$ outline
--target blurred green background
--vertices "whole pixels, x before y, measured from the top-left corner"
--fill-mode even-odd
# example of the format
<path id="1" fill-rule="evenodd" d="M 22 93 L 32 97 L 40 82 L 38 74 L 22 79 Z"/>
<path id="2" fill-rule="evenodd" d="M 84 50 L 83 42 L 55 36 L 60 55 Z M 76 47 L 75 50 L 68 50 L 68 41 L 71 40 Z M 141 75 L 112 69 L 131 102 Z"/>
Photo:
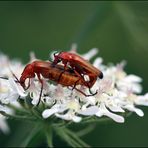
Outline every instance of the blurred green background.
<path id="1" fill-rule="evenodd" d="M 12 58 L 19 58 L 25 63 L 29 61 L 29 52 L 33 50 L 39 59 L 47 60 L 50 52 L 55 49 L 66 50 L 70 48 L 72 43 L 78 43 L 78 52 L 83 53 L 94 47 L 98 47 L 100 50 L 99 54 L 104 60 L 105 65 L 110 62 L 116 63 L 122 60 L 127 60 L 127 64 L 126 68 L 127 73 L 131 73 L 136 74 L 143 78 L 143 94 L 147 92 L 148 76 L 148 51 L 148 2 L 127 2 L 92 1 L 94 2 L 85 1 L 81 2 L 77 1 L 49 1 L 41 2 L 43 1 L 21 2 L 11 2 L 8 1 L 4 2 L 0 2 L 0 51 L 8 55 Z M 94 131 L 84 137 L 84 140 L 89 144 L 93 146 L 148 146 L 148 107 L 141 107 L 145 113 L 145 115 L 142 119 L 133 113 L 129 118 L 127 118 L 124 124 L 118 124 L 114 122 L 102 124 L 98 124 Z M 34 125 L 29 124 L 28 122 L 13 121 L 9 121 L 12 133 L 9 135 L 0 134 L 0 146 L 20 146 L 20 144 L 29 134 L 30 130 Z M 35 146 L 44 146 L 45 144 L 44 138 L 42 133 L 39 133 L 34 140 Z M 55 137 L 56 145 L 64 144 Z"/>

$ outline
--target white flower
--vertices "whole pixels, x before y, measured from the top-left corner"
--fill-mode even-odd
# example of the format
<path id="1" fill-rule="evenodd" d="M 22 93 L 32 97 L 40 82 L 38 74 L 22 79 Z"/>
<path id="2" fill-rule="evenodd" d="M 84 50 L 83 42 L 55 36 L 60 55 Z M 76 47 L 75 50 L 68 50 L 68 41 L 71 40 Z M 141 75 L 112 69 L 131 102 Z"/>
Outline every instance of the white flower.
<path id="1" fill-rule="evenodd" d="M 139 96 L 135 96 L 134 103 L 137 105 L 141 105 L 148 106 L 148 94 L 147 92 L 144 96 L 140 95 Z"/>
<path id="2" fill-rule="evenodd" d="M 120 90 L 124 91 L 128 91 L 126 92 L 130 91 L 136 93 L 141 93 L 142 89 L 141 85 L 139 83 L 143 80 L 141 78 L 135 75 L 129 75 L 125 77 L 121 80 L 117 82 L 117 86 Z"/>
<path id="3" fill-rule="evenodd" d="M 4 104 L 7 104 L 17 100 L 19 96 L 23 98 L 27 96 L 27 95 L 24 91 L 22 87 L 15 82 L 11 77 L 9 80 L 0 79 L 0 102 Z"/>
<path id="4" fill-rule="evenodd" d="M 86 116 L 95 116 L 99 118 L 106 116 L 110 118 L 119 123 L 124 123 L 124 117 L 120 114 L 127 111 L 134 112 L 138 115 L 142 117 L 144 114 L 142 110 L 138 108 L 138 105 L 143 105 L 148 106 L 148 92 L 144 95 L 138 95 L 142 90 L 141 84 L 142 79 L 136 75 L 130 74 L 128 75 L 124 70 L 125 62 L 122 62 L 116 65 L 110 64 L 110 66 L 104 65 L 102 57 L 97 57 L 92 64 L 103 72 L 104 78 L 100 80 L 99 77 L 91 90 L 93 92 L 98 92 L 97 94 L 89 97 L 86 97 L 82 94 L 76 90 L 72 90 L 59 84 L 53 84 L 46 79 L 41 75 L 41 79 L 43 80 L 43 89 L 41 94 L 41 84 L 37 77 L 30 79 L 30 86 L 28 90 L 24 90 L 20 84 L 16 83 L 10 70 L 10 68 L 19 79 L 24 68 L 24 66 L 19 61 L 15 61 L 11 60 L 5 55 L 0 55 L 0 65 L 2 69 L 0 72 L 0 76 L 5 76 L 9 78 L 8 80 L 0 79 L 0 101 L 2 105 L 0 106 L 0 110 L 5 110 L 5 105 L 9 104 L 16 103 L 18 98 L 27 99 L 27 96 L 30 96 L 32 105 L 34 106 L 38 105 L 39 101 L 43 104 L 44 109 L 41 116 L 45 119 L 54 116 L 61 119 L 76 122 L 80 122 Z M 97 48 L 93 48 L 87 53 L 82 55 L 83 59 L 89 60 L 97 54 L 98 50 Z M 90 93 L 87 87 L 79 85 L 80 86 L 75 86 L 86 94 Z M 76 43 L 72 47 L 70 52 L 76 52 Z M 36 58 L 34 54 L 31 54 L 31 61 L 34 61 Z M 0 116 L 0 124 L 5 123 L 5 119 L 1 120 Z M 85 79 L 89 79 L 89 75 L 85 74 Z M 24 83 L 28 86 L 28 80 Z M 5 124 L 6 128 L 8 126 Z"/>
<path id="5" fill-rule="evenodd" d="M 6 117 L 0 114 L 0 130 L 5 134 L 9 133 L 10 131 L 9 127 L 6 121 Z"/>
<path id="6" fill-rule="evenodd" d="M 8 134 L 10 130 L 6 120 L 8 118 L 6 117 L 1 114 L 0 115 L 0 129 L 4 134 Z M 9 108 L 6 106 L 0 105 L 0 111 L 4 112 L 8 114 L 13 114 L 13 110 Z"/>
<path id="7" fill-rule="evenodd" d="M 57 105 L 51 106 L 53 107 L 49 109 L 45 109 L 42 114 L 43 118 L 47 118 L 56 113 L 60 113 L 66 110 L 67 109 L 66 106 L 63 105 L 63 106 L 59 104 L 55 104 Z"/>
<path id="8" fill-rule="evenodd" d="M 63 101 L 61 98 L 61 100 L 57 99 L 57 103 L 49 109 L 45 109 L 42 114 L 43 118 L 47 118 L 54 114 L 58 117 L 66 120 L 73 120 L 74 122 L 78 122 L 82 119 L 80 117 L 76 116 L 76 112 L 78 112 L 80 108 L 80 106 L 79 102 L 75 99 L 74 98 L 66 100 L 63 97 Z M 63 112 L 65 112 L 66 110 L 66 113 L 63 114 Z"/>
<path id="9" fill-rule="evenodd" d="M 57 113 L 55 115 L 60 118 L 66 120 L 71 120 L 75 122 L 80 122 L 82 118 L 78 116 L 77 117 L 73 111 L 69 111 L 65 114 L 61 114 Z"/>

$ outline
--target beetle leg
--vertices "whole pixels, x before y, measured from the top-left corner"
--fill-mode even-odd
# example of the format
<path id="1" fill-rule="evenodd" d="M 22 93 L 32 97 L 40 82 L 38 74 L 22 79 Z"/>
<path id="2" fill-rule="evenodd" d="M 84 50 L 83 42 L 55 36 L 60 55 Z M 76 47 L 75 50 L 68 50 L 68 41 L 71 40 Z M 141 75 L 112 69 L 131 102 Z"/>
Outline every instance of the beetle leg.
<path id="1" fill-rule="evenodd" d="M 95 93 L 92 93 L 91 89 L 90 89 L 89 82 L 87 82 L 84 80 L 84 77 L 81 75 L 77 71 L 74 70 L 74 71 L 77 75 L 83 79 L 83 81 L 88 88 L 89 88 L 89 92 L 91 95 L 87 95 L 85 94 L 85 96 L 93 96 L 97 94 L 97 91 Z M 76 83 L 75 83 L 74 87 L 72 88 L 72 90 L 76 87 Z M 94 77 L 91 77 L 94 78 Z M 92 80 L 89 80 L 92 81 Z M 94 80 L 95 81 L 95 79 Z M 94 75 L 93 75 L 94 76 Z M 80 79 L 79 79 L 80 80 Z M 77 82 L 77 81 L 76 82 Z M 84 92 L 83 93 L 84 93 Z"/>
<path id="2" fill-rule="evenodd" d="M 89 89 L 89 93 L 93 95 L 95 95 L 98 93 L 97 89 L 95 93 L 92 92 L 90 88 Z"/>
<path id="3" fill-rule="evenodd" d="M 78 79 L 75 83 L 73 87 L 72 88 L 71 90 L 69 87 L 66 87 L 72 91 L 71 96 L 72 96 L 73 91 L 76 87 L 76 86 L 80 79 Z"/>
<path id="4" fill-rule="evenodd" d="M 62 73 L 61 71 L 59 78 L 58 77 L 58 81 L 59 83 L 61 76 L 62 78 L 62 74 L 66 71 L 67 63 L 67 62 L 62 63 L 64 64 L 64 69 Z"/>
<path id="5" fill-rule="evenodd" d="M 96 94 L 97 93 L 93 94 L 88 95 L 84 93 L 84 92 L 75 87 L 76 90 L 81 93 L 86 97 L 88 97 L 96 95 Z"/>
<path id="6" fill-rule="evenodd" d="M 90 88 L 89 83 L 90 82 L 86 82 L 83 76 L 80 74 L 75 70 L 74 71 L 81 79 L 82 77 L 82 80 L 86 87 Z"/>
<path id="7" fill-rule="evenodd" d="M 73 87 L 72 88 L 72 92 L 74 90 L 76 86 L 80 79 L 78 79 L 75 83 Z"/>
<path id="8" fill-rule="evenodd" d="M 62 75 L 65 71 L 64 69 L 64 71 L 60 73 L 58 80 L 59 83 L 60 81 L 60 77 L 61 79 Z"/>
<path id="9" fill-rule="evenodd" d="M 37 106 L 38 106 L 41 100 L 41 98 L 43 90 L 43 81 L 40 76 L 41 75 L 37 73 L 37 76 L 41 84 L 41 89 L 39 97 L 39 102 L 38 100 Z"/>

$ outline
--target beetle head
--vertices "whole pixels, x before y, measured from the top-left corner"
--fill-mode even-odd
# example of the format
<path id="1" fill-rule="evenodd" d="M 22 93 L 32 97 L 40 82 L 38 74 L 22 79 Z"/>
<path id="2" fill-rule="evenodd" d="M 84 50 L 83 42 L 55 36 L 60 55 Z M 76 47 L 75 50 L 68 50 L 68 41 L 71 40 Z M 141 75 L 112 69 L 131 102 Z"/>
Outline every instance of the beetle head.
<path id="1" fill-rule="evenodd" d="M 57 54 L 57 52 L 55 52 L 54 55 L 54 60 L 52 64 L 55 65 L 60 62 L 62 61 L 60 54 L 63 52 L 61 52 Z"/>
<path id="2" fill-rule="evenodd" d="M 31 79 L 29 78 L 34 78 L 35 76 L 35 72 L 34 74 L 33 68 L 31 64 L 28 64 L 25 68 L 23 72 L 22 73 L 21 77 L 20 78 L 20 83 L 23 88 L 25 88 L 25 81 L 27 78 Z"/>

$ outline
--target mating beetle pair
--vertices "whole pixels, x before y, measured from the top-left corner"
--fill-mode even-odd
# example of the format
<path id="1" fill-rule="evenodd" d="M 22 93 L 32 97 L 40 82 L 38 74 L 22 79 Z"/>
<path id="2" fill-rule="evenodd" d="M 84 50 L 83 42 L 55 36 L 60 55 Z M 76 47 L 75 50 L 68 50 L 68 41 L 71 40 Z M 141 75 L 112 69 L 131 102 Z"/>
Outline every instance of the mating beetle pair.
<path id="1" fill-rule="evenodd" d="M 101 80 L 103 78 L 103 74 L 100 70 L 96 68 L 87 61 L 81 57 L 76 54 L 68 52 L 60 52 L 58 55 L 54 54 L 54 60 L 51 64 L 51 62 L 39 61 L 35 61 L 27 65 L 26 66 L 24 69 L 20 78 L 20 80 L 17 80 L 21 85 L 24 89 L 28 89 L 30 85 L 30 79 L 35 77 L 36 74 L 41 84 L 41 89 L 39 102 L 41 97 L 43 88 L 43 81 L 41 78 L 41 74 L 44 78 L 52 80 L 64 86 L 71 86 L 73 90 L 74 89 L 75 89 L 81 93 L 86 96 L 91 96 L 97 94 L 97 92 L 93 93 L 92 93 L 90 89 L 94 84 L 96 81 L 98 76 Z M 88 95 L 87 95 L 82 91 L 77 88 L 76 89 L 76 85 L 80 85 L 85 86 L 89 89 L 90 94 Z M 29 82 L 27 88 L 25 85 L 25 81 L 28 77 L 29 78 Z M 63 64 L 63 66 L 58 64 L 60 62 L 64 63 Z M 88 80 L 85 79 L 85 76 L 88 76 Z"/>

